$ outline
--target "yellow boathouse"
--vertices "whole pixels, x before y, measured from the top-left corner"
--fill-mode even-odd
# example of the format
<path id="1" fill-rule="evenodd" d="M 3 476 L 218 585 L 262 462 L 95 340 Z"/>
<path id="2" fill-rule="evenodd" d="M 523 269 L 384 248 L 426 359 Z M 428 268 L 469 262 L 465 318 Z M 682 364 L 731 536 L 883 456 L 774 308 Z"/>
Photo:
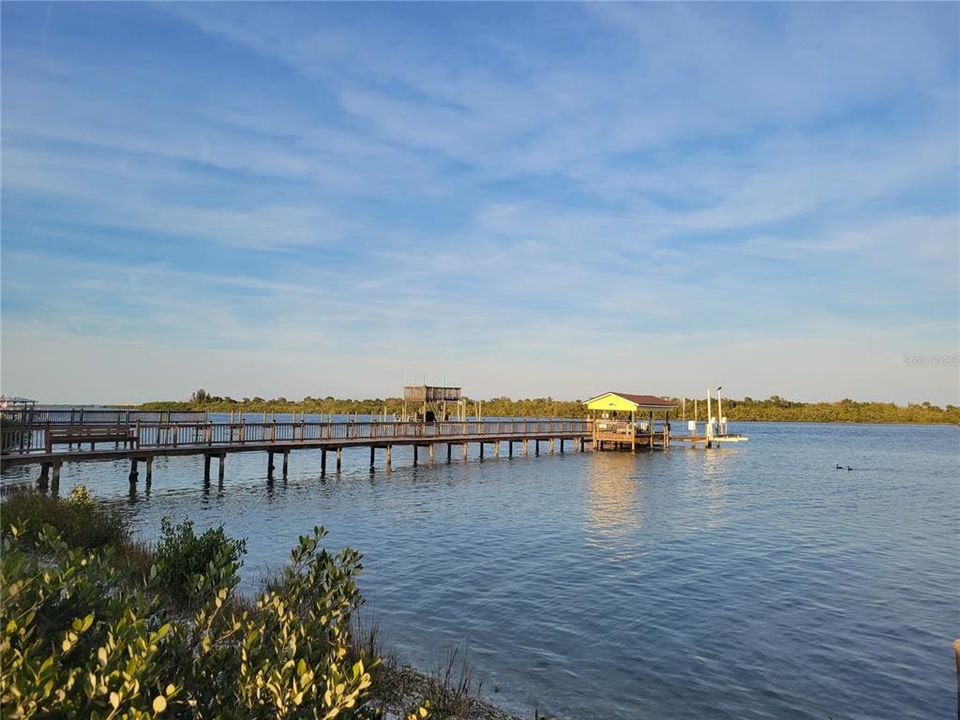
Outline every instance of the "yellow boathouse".
<path id="1" fill-rule="evenodd" d="M 657 396 L 618 392 L 608 392 L 583 402 L 591 413 L 593 444 L 594 449 L 604 449 L 609 446 L 616 449 L 625 448 L 635 451 L 637 447 L 666 449 L 670 442 L 670 413 L 677 408 L 677 403 Z"/>

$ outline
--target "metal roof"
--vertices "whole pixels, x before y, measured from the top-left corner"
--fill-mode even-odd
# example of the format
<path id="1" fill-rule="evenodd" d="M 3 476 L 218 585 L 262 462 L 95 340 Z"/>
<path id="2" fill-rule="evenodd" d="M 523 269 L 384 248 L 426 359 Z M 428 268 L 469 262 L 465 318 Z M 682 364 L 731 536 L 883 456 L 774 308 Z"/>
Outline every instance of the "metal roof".
<path id="1" fill-rule="evenodd" d="M 677 407 L 677 403 L 657 396 L 636 394 L 613 391 L 610 391 L 586 400 L 584 404 L 588 404 L 606 395 L 612 394 L 624 399 L 637 405 L 648 408 L 672 408 Z"/>

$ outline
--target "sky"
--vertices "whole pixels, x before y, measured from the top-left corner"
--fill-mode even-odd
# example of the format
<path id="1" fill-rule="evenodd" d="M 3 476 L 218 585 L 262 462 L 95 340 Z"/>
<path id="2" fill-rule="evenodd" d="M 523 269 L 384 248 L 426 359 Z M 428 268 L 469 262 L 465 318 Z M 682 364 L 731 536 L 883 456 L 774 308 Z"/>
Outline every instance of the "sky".
<path id="1" fill-rule="evenodd" d="M 461 385 L 468 396 L 584 398 L 609 390 L 693 397 L 721 384 L 729 397 L 960 403 L 960 160 L 959 7 L 956 3 L 430 4 L 2 3 L 2 310 L 1 391 L 49 402 L 126 402 L 186 398 L 197 388 L 232 397 L 396 397 L 406 381 Z"/>

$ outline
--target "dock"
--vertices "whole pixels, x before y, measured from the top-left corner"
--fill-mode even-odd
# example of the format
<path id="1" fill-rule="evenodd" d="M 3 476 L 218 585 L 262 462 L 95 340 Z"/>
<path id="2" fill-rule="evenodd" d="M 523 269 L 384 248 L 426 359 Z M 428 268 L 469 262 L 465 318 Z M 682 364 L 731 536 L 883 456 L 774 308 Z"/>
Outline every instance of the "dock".
<path id="1" fill-rule="evenodd" d="M 283 476 L 287 476 L 290 452 L 294 450 L 311 449 L 321 451 L 321 473 L 326 473 L 329 453 L 334 459 L 336 472 L 341 470 L 343 450 L 351 448 L 368 448 L 371 468 L 380 450 L 387 468 L 392 467 L 392 449 L 397 446 L 413 447 L 413 463 L 418 464 L 422 450 L 433 463 L 439 449 L 445 450 L 447 462 L 452 460 L 455 447 L 466 460 L 470 444 L 478 446 L 481 460 L 488 450 L 493 457 L 518 454 L 540 456 L 542 443 L 547 451 L 564 453 L 567 447 L 582 453 L 592 436 L 589 420 L 533 420 L 395 421 L 391 420 L 335 421 L 264 421 L 214 422 L 207 420 L 145 420 L 133 415 L 118 422 L 98 422 L 97 416 L 86 415 L 84 423 L 49 420 L 43 423 L 3 422 L 0 467 L 40 465 L 39 486 L 58 485 L 63 463 L 126 460 L 130 462 L 129 480 L 134 485 L 139 479 L 141 462 L 144 466 L 146 483 L 152 482 L 153 460 L 157 457 L 196 455 L 203 458 L 205 482 L 210 480 L 212 460 L 217 459 L 218 479 L 223 480 L 226 455 L 244 452 L 266 452 L 268 477 L 273 476 L 278 458 Z"/>
<path id="2" fill-rule="evenodd" d="M 238 453 L 265 452 L 267 478 L 272 478 L 279 462 L 283 478 L 288 474 L 290 453 L 295 450 L 320 450 L 321 476 L 327 473 L 328 455 L 332 456 L 336 473 L 341 471 L 344 449 L 367 448 L 371 468 L 375 467 L 379 450 L 386 468 L 392 468 L 394 446 L 413 448 L 413 465 L 419 464 L 422 451 L 432 464 L 440 451 L 450 463 L 456 452 L 466 461 L 469 445 L 477 445 L 481 461 L 489 449 L 491 457 L 516 454 L 539 456 L 544 442 L 548 452 L 584 451 L 589 443 L 590 450 L 667 450 L 672 443 L 685 442 L 692 446 L 715 447 L 722 442 L 740 442 L 747 438 L 726 433 L 726 418 L 705 423 L 702 435 L 696 421 L 688 422 L 688 435 L 672 435 L 670 421 L 678 403 L 656 396 L 609 392 L 584 402 L 592 416 L 580 419 L 483 418 L 479 401 L 473 418 L 467 418 L 467 406 L 459 387 L 417 385 L 404 387 L 403 414 L 399 417 L 378 416 L 346 419 L 293 413 L 287 421 L 262 413 L 259 420 L 230 412 L 228 420 L 214 421 L 204 412 L 144 411 L 102 408 L 38 409 L 33 401 L 24 400 L 0 410 L 0 469 L 28 465 L 39 465 L 38 486 L 57 490 L 62 466 L 66 463 L 127 460 L 131 487 L 139 481 L 142 464 L 148 487 L 153 478 L 153 462 L 156 457 L 197 456 L 203 459 L 204 481 L 209 483 L 214 459 L 219 481 L 223 482 L 227 455 Z"/>

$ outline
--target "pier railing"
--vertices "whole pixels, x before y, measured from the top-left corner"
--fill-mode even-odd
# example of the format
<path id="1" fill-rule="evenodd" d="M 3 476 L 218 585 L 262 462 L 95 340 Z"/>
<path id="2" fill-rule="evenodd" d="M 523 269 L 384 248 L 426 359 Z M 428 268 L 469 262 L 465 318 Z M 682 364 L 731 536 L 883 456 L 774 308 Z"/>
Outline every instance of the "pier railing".
<path id="1" fill-rule="evenodd" d="M 178 422 L 208 422 L 207 412 L 184 411 L 180 412 L 168 411 L 148 411 L 92 408 L 60 408 L 46 409 L 29 408 L 25 409 L 0 409 L 0 419 L 4 424 L 39 425 L 51 424 L 62 425 L 81 425 L 86 424 L 95 425 L 143 422 L 147 423 Z"/>
<path id="2" fill-rule="evenodd" d="M 587 420 L 550 419 L 546 420 L 500 420 L 425 422 L 379 421 L 318 422 L 305 420 L 285 422 L 149 422 L 138 420 L 129 424 L 121 422 L 65 427 L 51 421 L 43 424 L 12 424 L 5 421 L 2 428 L 2 454 L 7 456 L 35 453 L 51 453 L 73 445 L 122 444 L 146 450 L 170 448 L 232 446 L 269 443 L 298 444 L 389 444 L 391 440 L 409 444 L 421 439 L 425 442 L 476 442 L 486 437 L 503 439 L 542 436 L 565 436 L 590 433 Z"/>

